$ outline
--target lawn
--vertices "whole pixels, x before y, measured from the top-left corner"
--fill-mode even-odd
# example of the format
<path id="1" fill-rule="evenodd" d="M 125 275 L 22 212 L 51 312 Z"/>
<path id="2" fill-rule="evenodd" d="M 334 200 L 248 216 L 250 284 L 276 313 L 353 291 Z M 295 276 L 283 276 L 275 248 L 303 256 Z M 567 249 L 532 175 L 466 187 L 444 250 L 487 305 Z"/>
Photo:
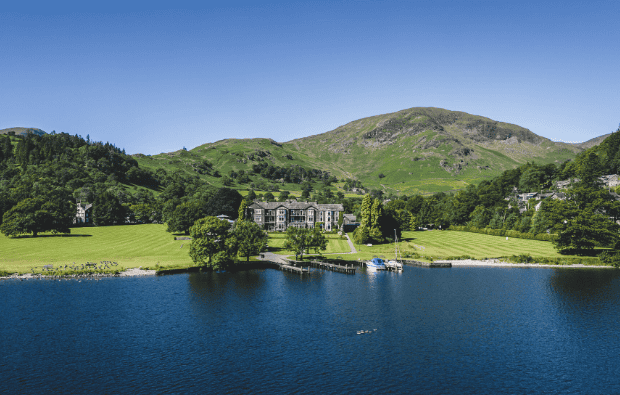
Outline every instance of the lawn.
<path id="1" fill-rule="evenodd" d="M 128 268 L 141 266 L 154 268 L 156 264 L 165 267 L 185 267 L 193 265 L 189 252 L 189 240 L 174 241 L 174 235 L 165 231 L 165 225 L 150 224 L 146 225 L 134 225 L 98 227 L 73 228 L 68 236 L 45 234 L 35 238 L 31 237 L 10 238 L 0 235 L 0 271 L 28 273 L 31 268 L 51 264 L 55 265 L 78 264 L 89 262 L 111 261 L 119 263 L 118 267 Z"/>
<path id="2" fill-rule="evenodd" d="M 402 240 L 399 244 L 401 254 L 412 253 L 417 253 L 422 256 L 431 257 L 438 259 L 449 257 L 468 255 L 477 259 L 501 257 L 524 254 L 528 254 L 534 257 L 548 257 L 552 258 L 567 257 L 559 254 L 554 248 L 551 242 L 511 238 L 507 239 L 503 237 L 456 231 L 436 231 L 403 232 Z M 394 246 L 390 244 L 375 245 L 370 247 L 363 245 L 359 246 L 355 243 L 358 253 L 347 256 L 351 258 L 365 260 L 377 256 L 383 255 L 387 258 L 392 258 L 394 254 Z"/>
<path id="3" fill-rule="evenodd" d="M 347 240 L 342 240 L 338 234 L 327 234 L 325 235 L 328 240 L 327 250 L 321 252 L 322 254 L 337 253 L 346 253 L 351 251 L 349 246 Z M 284 246 L 286 234 L 284 233 L 270 233 L 268 244 L 270 253 L 271 252 L 282 255 L 295 255 L 294 251 L 286 250 L 285 251 Z M 310 253 L 314 253 L 313 249 Z"/>

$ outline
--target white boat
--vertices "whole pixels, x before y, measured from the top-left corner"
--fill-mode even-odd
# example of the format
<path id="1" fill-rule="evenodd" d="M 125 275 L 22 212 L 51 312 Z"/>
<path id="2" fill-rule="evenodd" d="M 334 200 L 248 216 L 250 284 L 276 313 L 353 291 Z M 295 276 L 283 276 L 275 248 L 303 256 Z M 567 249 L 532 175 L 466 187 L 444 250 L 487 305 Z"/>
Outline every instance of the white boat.
<path id="1" fill-rule="evenodd" d="M 395 260 L 390 260 L 386 262 L 385 263 L 386 270 L 390 270 L 399 271 L 403 270 L 403 265 L 402 263 Z"/>
<path id="2" fill-rule="evenodd" d="M 376 257 L 368 261 L 366 261 L 366 266 L 368 271 L 386 270 L 386 267 L 384 261 L 380 258 L 376 258 Z"/>
<path id="3" fill-rule="evenodd" d="M 385 263 L 386 270 L 390 270 L 401 271 L 403 270 L 403 266 L 402 262 L 399 262 L 398 259 L 399 251 L 397 243 L 398 239 L 396 233 L 396 229 L 395 232 L 395 258 L 394 260 L 390 260 L 386 262 Z"/>

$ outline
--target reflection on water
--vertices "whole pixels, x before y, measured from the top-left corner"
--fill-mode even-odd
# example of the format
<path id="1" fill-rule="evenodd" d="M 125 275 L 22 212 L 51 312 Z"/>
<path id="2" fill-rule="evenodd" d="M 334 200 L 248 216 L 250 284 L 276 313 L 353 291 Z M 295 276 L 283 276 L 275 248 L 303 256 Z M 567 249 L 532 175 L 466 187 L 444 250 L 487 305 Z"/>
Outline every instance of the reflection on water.
<path id="1" fill-rule="evenodd" d="M 269 269 L 230 273 L 198 273 L 147 278 L 109 279 L 100 282 L 0 281 L 0 393 L 108 393 L 126 392 L 227 393 L 252 392 L 279 393 L 315 392 L 330 393 L 372 393 L 397 392 L 479 394 L 512 393 L 615 393 L 620 391 L 612 370 L 620 364 L 620 351 L 617 340 L 617 318 L 620 305 L 620 276 L 617 270 L 585 270 L 505 268 L 467 268 L 437 269 L 407 267 L 403 273 L 358 271 L 354 276 L 318 270 L 302 275 Z"/>

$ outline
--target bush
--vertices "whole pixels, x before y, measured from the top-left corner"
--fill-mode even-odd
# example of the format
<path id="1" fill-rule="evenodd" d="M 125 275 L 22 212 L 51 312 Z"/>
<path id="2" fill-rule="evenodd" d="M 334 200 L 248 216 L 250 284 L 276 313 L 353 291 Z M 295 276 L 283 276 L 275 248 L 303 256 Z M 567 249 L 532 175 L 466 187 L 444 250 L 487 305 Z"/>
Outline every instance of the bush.
<path id="1" fill-rule="evenodd" d="M 611 250 L 613 251 L 605 251 L 600 254 L 599 253 L 598 259 L 603 263 L 606 265 L 611 266 L 618 268 L 620 267 L 620 251 L 615 251 Z"/>

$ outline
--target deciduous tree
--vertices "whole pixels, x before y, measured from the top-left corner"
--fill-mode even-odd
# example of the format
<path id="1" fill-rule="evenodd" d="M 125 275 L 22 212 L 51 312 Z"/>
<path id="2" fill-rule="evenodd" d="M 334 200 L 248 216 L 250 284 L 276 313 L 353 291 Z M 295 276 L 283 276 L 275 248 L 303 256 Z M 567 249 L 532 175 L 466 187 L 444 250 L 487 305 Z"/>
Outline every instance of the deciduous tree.
<path id="1" fill-rule="evenodd" d="M 266 246 L 268 238 L 267 234 L 261 229 L 259 225 L 252 221 L 237 220 L 232 235 L 234 243 L 240 256 L 246 257 L 246 261 L 249 261 L 250 256 L 260 253 Z"/>
<path id="2" fill-rule="evenodd" d="M 192 239 L 190 246 L 190 256 L 195 263 L 207 267 L 215 269 L 220 269 L 225 268 L 230 261 L 235 252 L 234 243 L 231 243 L 231 239 L 230 224 L 225 220 L 221 220 L 213 216 L 198 219 L 190 229 L 190 235 Z M 213 257 L 219 253 L 218 258 L 214 260 Z"/>

